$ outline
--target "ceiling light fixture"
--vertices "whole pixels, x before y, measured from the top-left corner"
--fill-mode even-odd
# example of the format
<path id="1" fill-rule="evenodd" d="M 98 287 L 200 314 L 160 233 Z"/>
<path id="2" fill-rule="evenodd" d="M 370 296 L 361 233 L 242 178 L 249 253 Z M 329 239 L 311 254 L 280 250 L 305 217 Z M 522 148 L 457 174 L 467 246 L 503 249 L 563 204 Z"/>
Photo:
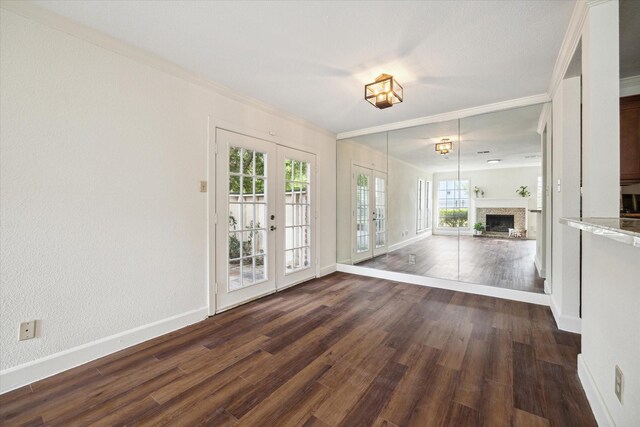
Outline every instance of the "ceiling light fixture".
<path id="1" fill-rule="evenodd" d="M 376 78 L 374 82 L 365 85 L 365 100 L 380 109 L 385 109 L 403 101 L 403 87 L 395 80 L 393 76 L 386 74 L 382 74 Z"/>
<path id="2" fill-rule="evenodd" d="M 501 159 L 489 159 L 491 160 L 487 160 L 487 163 L 491 164 L 495 164 L 501 162 Z"/>
<path id="3" fill-rule="evenodd" d="M 452 152 L 452 143 L 449 138 L 443 138 L 440 143 L 436 143 L 435 146 L 435 151 L 444 156 Z"/>

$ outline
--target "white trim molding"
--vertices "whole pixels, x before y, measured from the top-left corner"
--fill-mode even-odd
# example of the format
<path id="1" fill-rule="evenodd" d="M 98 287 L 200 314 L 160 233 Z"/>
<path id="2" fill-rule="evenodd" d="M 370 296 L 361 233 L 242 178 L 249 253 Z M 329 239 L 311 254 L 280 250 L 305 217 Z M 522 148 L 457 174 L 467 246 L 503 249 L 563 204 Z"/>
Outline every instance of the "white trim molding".
<path id="1" fill-rule="evenodd" d="M 225 86 L 215 82 L 164 59 L 159 56 L 145 50 L 135 47 L 99 31 L 57 14 L 30 2 L 10 0 L 1 0 L 0 7 L 6 10 L 63 32 L 100 47 L 197 85 L 230 99 L 261 110 L 265 112 L 326 135 L 335 138 L 334 133 L 300 117 L 248 96 L 239 93 Z"/>
<path id="2" fill-rule="evenodd" d="M 587 16 L 588 6 L 584 0 L 578 0 L 575 5 L 572 15 L 553 69 L 549 85 L 548 92 L 549 97 L 553 98 L 555 93 L 564 77 L 578 45 L 581 39 L 583 26 Z"/>
<path id="3" fill-rule="evenodd" d="M 578 376 L 586 395 L 597 423 L 599 427 L 615 427 L 615 424 L 597 387 L 590 371 L 582 354 L 578 354 L 577 360 Z"/>
<path id="4" fill-rule="evenodd" d="M 506 110 L 513 108 L 528 106 L 548 102 L 552 99 L 546 93 L 520 98 L 479 106 L 419 118 L 351 131 L 343 132 L 337 134 L 337 139 L 351 138 L 364 135 L 412 127 L 427 124 L 440 122 L 468 117 L 491 112 Z"/>
<path id="5" fill-rule="evenodd" d="M 620 97 L 636 95 L 640 94 L 640 75 L 634 76 L 620 79 Z"/>
<path id="6" fill-rule="evenodd" d="M 143 342 L 198 322 L 207 318 L 208 308 L 204 307 L 167 318 L 94 341 L 17 366 L 0 371 L 0 394 L 4 393 L 70 369 Z"/>
<path id="7" fill-rule="evenodd" d="M 332 264 L 332 265 L 321 267 L 319 271 L 319 277 L 322 277 L 328 275 L 337 271 L 337 267 L 336 264 Z"/>
<path id="8" fill-rule="evenodd" d="M 427 229 L 422 231 L 417 235 L 410 238 L 394 244 L 388 247 L 388 252 L 391 252 L 407 246 L 423 239 L 432 235 L 432 229 Z"/>
<path id="9" fill-rule="evenodd" d="M 393 272 L 358 266 L 343 264 L 337 264 L 337 271 L 359 275 L 418 285 L 451 290 L 461 292 L 529 303 L 546 306 L 550 306 L 550 299 L 549 295 L 497 287 L 443 279 L 421 276 L 404 273 Z"/>
<path id="10" fill-rule="evenodd" d="M 545 103 L 540 114 L 537 126 L 537 133 L 541 135 L 543 134 L 544 130 L 547 125 L 551 120 L 552 109 L 551 108 L 551 104 Z"/>
<path id="11" fill-rule="evenodd" d="M 581 318 L 573 316 L 562 315 L 553 298 L 550 298 L 550 307 L 558 328 L 559 329 L 565 331 L 574 333 L 581 334 Z"/>

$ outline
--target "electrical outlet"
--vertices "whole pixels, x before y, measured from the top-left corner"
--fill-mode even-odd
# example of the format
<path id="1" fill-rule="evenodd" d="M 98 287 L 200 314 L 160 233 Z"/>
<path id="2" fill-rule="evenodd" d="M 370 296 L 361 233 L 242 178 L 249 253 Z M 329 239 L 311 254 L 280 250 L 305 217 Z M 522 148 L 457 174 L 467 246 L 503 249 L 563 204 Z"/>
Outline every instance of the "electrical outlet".
<path id="1" fill-rule="evenodd" d="M 623 374 L 619 366 L 615 365 L 615 393 L 620 403 L 623 403 L 624 377 Z"/>
<path id="2" fill-rule="evenodd" d="M 207 181 L 200 181 L 200 192 L 205 193 L 207 192 Z"/>
<path id="3" fill-rule="evenodd" d="M 20 324 L 19 339 L 20 341 L 27 340 L 35 338 L 35 333 L 36 323 L 35 319 L 30 321 L 23 322 Z"/>
<path id="4" fill-rule="evenodd" d="M 410 254 L 409 257 L 409 264 L 416 264 L 416 254 Z"/>

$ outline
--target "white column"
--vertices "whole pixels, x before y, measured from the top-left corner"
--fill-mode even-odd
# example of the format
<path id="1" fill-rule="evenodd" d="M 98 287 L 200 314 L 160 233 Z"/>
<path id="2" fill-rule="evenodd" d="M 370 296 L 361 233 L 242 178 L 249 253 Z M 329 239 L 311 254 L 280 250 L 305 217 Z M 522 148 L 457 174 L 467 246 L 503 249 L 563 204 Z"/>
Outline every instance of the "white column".
<path id="1" fill-rule="evenodd" d="M 580 76 L 562 80 L 553 99 L 553 178 L 551 184 L 551 189 L 553 200 L 553 224 L 558 225 L 560 217 L 580 217 L 580 105 L 581 95 Z M 552 238 L 553 249 L 552 254 L 552 307 L 560 329 L 576 332 L 580 331 L 579 309 L 580 305 L 580 233 L 577 229 L 560 225 L 554 227 Z"/>
<path id="2" fill-rule="evenodd" d="M 619 217 L 620 179 L 619 154 L 619 68 L 618 1 L 591 1 L 582 34 L 582 64 L 583 78 L 582 82 L 583 120 L 582 157 L 583 175 L 583 217 Z"/>

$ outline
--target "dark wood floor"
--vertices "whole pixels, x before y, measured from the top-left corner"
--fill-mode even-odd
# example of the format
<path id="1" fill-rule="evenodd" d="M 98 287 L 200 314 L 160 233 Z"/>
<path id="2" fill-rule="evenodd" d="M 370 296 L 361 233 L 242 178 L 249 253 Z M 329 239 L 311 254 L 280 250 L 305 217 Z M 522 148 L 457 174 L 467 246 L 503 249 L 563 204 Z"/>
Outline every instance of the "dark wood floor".
<path id="1" fill-rule="evenodd" d="M 576 374 L 576 357 L 580 347 L 580 336 L 557 330 L 548 307 L 337 273 L 251 303 L 180 330 L 0 396 L 0 421 L 4 425 L 144 425 L 369 426 L 592 426 L 596 425 Z"/>
<path id="2" fill-rule="evenodd" d="M 539 293 L 544 293 L 544 280 L 538 274 L 534 263 L 536 248 L 535 240 L 492 238 L 465 236 L 449 236 L 431 236 L 386 254 L 361 262 L 356 265 L 384 270 L 493 286 Z M 410 255 L 415 255 L 415 264 L 410 261 Z"/>

